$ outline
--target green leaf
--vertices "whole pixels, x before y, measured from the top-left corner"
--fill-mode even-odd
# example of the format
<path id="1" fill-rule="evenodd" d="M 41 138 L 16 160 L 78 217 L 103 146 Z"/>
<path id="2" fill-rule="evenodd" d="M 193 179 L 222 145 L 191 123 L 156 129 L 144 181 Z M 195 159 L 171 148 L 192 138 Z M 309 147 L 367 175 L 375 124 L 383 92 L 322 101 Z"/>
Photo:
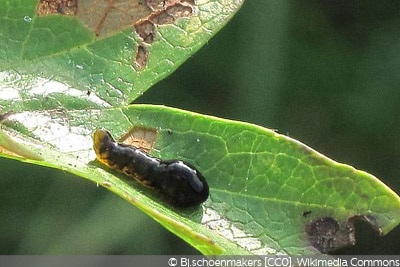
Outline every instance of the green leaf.
<path id="1" fill-rule="evenodd" d="M 47 140 L 43 143 L 27 144 L 45 160 L 36 163 L 64 170 L 89 179 L 105 187 L 129 201 L 147 214 L 205 254 L 278 254 L 316 254 L 319 249 L 327 252 L 352 242 L 352 224 L 356 218 L 365 219 L 375 228 L 385 234 L 400 223 L 400 198 L 375 177 L 346 165 L 335 162 L 293 139 L 255 125 L 211 117 L 161 106 L 145 105 L 133 105 L 127 107 L 53 114 L 35 114 L 28 112 L 13 115 L 8 123 L 30 124 L 28 131 L 38 139 Z M 95 157 L 91 148 L 91 134 L 94 129 L 103 128 L 111 131 L 112 135 L 118 139 L 125 135 L 134 126 L 143 126 L 158 130 L 152 154 L 165 159 L 180 159 L 193 163 L 206 178 L 210 186 L 210 198 L 203 206 L 187 210 L 176 209 L 165 203 L 162 197 L 137 183 L 102 166 L 94 161 Z M 321 241 L 321 234 L 331 241 Z M 53 131 L 65 127 L 64 131 Z"/>
<path id="2" fill-rule="evenodd" d="M 178 1 L 170 7 L 158 7 L 153 11 L 141 1 L 129 1 L 109 2 L 110 6 L 98 4 L 96 0 L 78 1 L 77 13 L 73 15 L 62 14 L 63 9 L 59 6 L 57 14 L 39 15 L 40 5 L 37 0 L 21 1 L 12 1 L 0 0 L 0 63 L 2 86 L 24 88 L 17 92 L 8 91 L 15 96 L 8 103 L 17 111 L 22 110 L 51 109 L 63 107 L 67 109 L 93 107 L 105 107 L 130 103 L 150 87 L 170 74 L 201 47 L 224 26 L 241 6 L 244 0 L 225 1 L 215 0 L 198 0 L 195 5 L 191 0 Z M 150 32 L 155 37 L 150 41 L 144 40 L 134 26 L 142 21 L 154 21 L 154 29 Z M 143 68 L 135 68 L 135 61 L 140 47 L 146 50 L 148 61 Z M 170 22 L 159 22 L 158 16 L 164 15 L 168 18 L 177 18 Z M 182 6 L 190 9 L 189 14 L 179 12 Z M 80 99 L 78 104 L 73 103 L 78 96 Z M 46 91 L 36 90 L 41 85 Z M 58 84 L 62 84 L 61 88 L 54 88 Z"/>
<path id="3" fill-rule="evenodd" d="M 353 221 L 358 218 L 365 219 L 384 234 L 398 225 L 400 220 L 400 201 L 397 195 L 373 176 L 346 165 L 336 163 L 295 140 L 259 126 L 216 118 L 160 106 L 144 105 L 125 106 L 150 87 L 173 71 L 212 37 L 240 7 L 243 1 L 199 0 L 194 3 L 188 0 L 173 4 L 174 11 L 168 7 L 150 8 L 133 1 L 121 2 L 122 6 L 102 6 L 91 0 L 78 2 L 79 9 L 60 7 L 54 10 L 60 14 L 43 15 L 42 1 L 0 1 L 0 104 L 2 113 L 13 111 L 2 123 L 0 138 L 1 156 L 67 171 L 92 181 L 110 190 L 133 204 L 204 254 L 312 254 L 330 251 L 353 242 Z M 156 130 L 156 138 L 152 154 L 161 158 L 186 160 L 198 168 L 206 177 L 211 189 L 210 199 L 203 205 L 194 209 L 180 210 L 172 207 L 153 191 L 99 164 L 92 149 L 92 132 L 99 127 L 108 130 L 118 139 L 123 136 L 134 126 L 142 126 Z M 168 12 L 180 17 L 170 22 L 159 22 L 169 17 Z M 143 28 L 142 22 L 151 20 L 155 29 Z"/>

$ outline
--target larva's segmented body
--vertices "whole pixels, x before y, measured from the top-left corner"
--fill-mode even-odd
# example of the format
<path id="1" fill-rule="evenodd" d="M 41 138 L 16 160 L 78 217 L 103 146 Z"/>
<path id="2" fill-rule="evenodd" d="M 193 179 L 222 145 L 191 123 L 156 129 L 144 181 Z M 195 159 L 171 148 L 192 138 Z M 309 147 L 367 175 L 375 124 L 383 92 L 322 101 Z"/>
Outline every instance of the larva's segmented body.
<path id="1" fill-rule="evenodd" d="M 93 146 L 98 160 L 109 167 L 125 174 L 148 186 L 157 189 L 171 204 L 181 207 L 186 207 L 200 204 L 208 198 L 209 194 L 209 187 L 204 177 L 191 165 L 179 160 L 162 160 L 154 157 L 135 147 L 115 142 L 109 132 L 102 130 L 95 130 L 93 137 Z"/>

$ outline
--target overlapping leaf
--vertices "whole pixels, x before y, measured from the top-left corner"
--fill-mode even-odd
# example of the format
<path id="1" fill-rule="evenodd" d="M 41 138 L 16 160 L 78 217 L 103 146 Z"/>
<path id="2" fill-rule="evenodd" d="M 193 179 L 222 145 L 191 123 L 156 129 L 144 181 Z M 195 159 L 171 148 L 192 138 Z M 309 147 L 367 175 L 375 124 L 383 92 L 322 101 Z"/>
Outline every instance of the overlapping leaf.
<path id="1" fill-rule="evenodd" d="M 37 1 L 2 1 L 0 11 L 0 66 L 3 71 L 1 75 L 0 102 L 3 114 L 9 110 L 15 113 L 4 119 L 0 144 L 4 150 L 2 155 L 37 164 L 65 170 L 98 183 L 126 199 L 205 254 L 279 254 L 298 254 L 326 252 L 352 242 L 352 223 L 357 218 L 365 219 L 385 234 L 399 224 L 400 201 L 398 196 L 373 176 L 329 159 L 300 143 L 270 130 L 253 125 L 210 117 L 160 106 L 143 105 L 125 106 L 156 82 L 174 70 L 221 28 L 240 6 L 242 1 L 223 1 L 197 0 L 193 15 L 179 19 L 170 24 L 157 26 L 154 42 L 145 45 L 149 58 L 144 68 L 138 70 L 134 65 L 137 49 L 143 42 L 130 24 L 104 31 L 77 17 L 61 15 L 37 16 Z M 158 157 L 183 159 L 198 167 L 210 183 L 211 197 L 203 206 L 187 210 L 178 210 L 164 203 L 160 196 L 125 177 L 103 168 L 94 159 L 91 134 L 96 128 L 105 128 L 119 139 L 134 126 L 145 126 L 156 130 L 157 138 L 152 153 Z"/>

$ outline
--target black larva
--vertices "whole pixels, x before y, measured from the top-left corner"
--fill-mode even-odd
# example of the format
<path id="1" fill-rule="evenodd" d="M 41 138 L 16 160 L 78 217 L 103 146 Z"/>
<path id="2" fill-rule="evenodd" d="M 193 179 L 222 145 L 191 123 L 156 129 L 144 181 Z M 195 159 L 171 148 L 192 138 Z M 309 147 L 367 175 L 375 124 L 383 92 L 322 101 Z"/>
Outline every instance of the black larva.
<path id="1" fill-rule="evenodd" d="M 189 164 L 179 160 L 164 160 L 154 157 L 135 147 L 115 142 L 109 132 L 102 130 L 95 130 L 93 137 L 93 146 L 98 160 L 109 167 L 125 174 L 148 186 L 157 190 L 164 196 L 168 202 L 180 207 L 186 207 L 200 204 L 208 198 L 209 194 L 209 188 L 205 179 L 199 171 Z"/>

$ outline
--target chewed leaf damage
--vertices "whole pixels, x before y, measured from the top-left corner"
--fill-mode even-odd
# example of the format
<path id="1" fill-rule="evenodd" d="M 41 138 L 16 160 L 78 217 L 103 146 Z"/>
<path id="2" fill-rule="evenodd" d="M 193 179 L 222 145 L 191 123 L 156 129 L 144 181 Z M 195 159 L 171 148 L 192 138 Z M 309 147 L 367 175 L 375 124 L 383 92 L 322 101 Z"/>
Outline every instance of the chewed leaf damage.
<path id="1" fill-rule="evenodd" d="M 194 1 L 180 0 L 182 1 L 177 0 L 173 1 L 173 0 L 160 1 L 146 0 L 147 4 L 153 12 L 146 17 L 138 21 L 134 24 L 134 28 L 136 32 L 139 36 L 141 40 L 136 52 L 136 56 L 134 64 L 137 69 L 142 69 L 147 65 L 149 54 L 147 47 L 155 41 L 157 26 L 160 25 L 172 24 L 177 19 L 191 16 L 193 12 Z"/>
<path id="2" fill-rule="evenodd" d="M 127 145 L 133 146 L 140 149 L 146 151 L 144 152 L 150 153 L 152 150 L 157 137 L 157 133 L 156 129 L 139 126 L 134 126 L 129 132 L 122 137 L 119 141 L 120 142 Z"/>
<path id="3" fill-rule="evenodd" d="M 329 217 L 325 217 L 312 221 L 307 225 L 305 230 L 308 235 L 310 243 L 317 249 L 323 253 L 329 253 L 337 249 L 346 246 L 355 244 L 354 229 L 350 226 L 342 226 L 338 221 L 333 218 Z"/>
<path id="4" fill-rule="evenodd" d="M 139 43 L 136 48 L 133 65 L 137 69 L 143 69 L 147 64 L 149 57 L 149 51 L 148 46 L 152 44 L 156 39 L 157 25 L 173 24 L 178 18 L 188 17 L 192 15 L 195 4 L 193 0 L 92 0 L 40 0 L 37 7 L 37 16 L 43 16 L 55 14 L 62 15 L 75 16 L 99 38 L 104 38 L 112 34 L 130 27 L 138 35 Z"/>
<path id="5" fill-rule="evenodd" d="M 52 14 L 58 14 L 72 16 L 76 15 L 78 8 L 78 0 L 40 0 L 37 10 L 37 14 L 40 16 Z"/>
<path id="6" fill-rule="evenodd" d="M 339 249 L 356 244 L 354 222 L 359 219 L 368 223 L 380 234 L 382 234 L 381 230 L 376 227 L 374 218 L 370 216 L 363 216 L 357 215 L 350 218 L 344 222 L 339 223 L 337 220 L 331 217 L 325 217 L 310 221 L 306 226 L 305 231 L 307 233 L 309 241 L 316 249 L 323 253 L 331 253 Z"/>

